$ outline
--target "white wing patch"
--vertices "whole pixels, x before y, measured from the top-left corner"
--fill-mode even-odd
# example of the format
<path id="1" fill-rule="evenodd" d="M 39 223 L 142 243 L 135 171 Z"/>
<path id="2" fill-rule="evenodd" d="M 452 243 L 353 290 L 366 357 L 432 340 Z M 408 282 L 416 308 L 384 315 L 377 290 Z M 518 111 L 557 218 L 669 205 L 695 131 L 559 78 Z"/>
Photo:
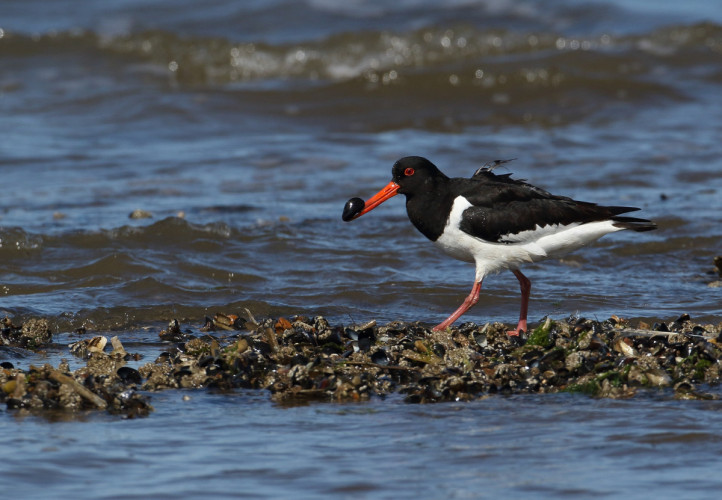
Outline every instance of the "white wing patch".
<path id="1" fill-rule="evenodd" d="M 543 250 L 547 256 L 553 257 L 560 256 L 580 248 L 588 243 L 596 240 L 609 233 L 619 231 L 623 229 L 615 226 L 611 220 L 592 222 L 581 224 L 573 224 L 565 226 L 558 226 L 557 231 L 544 234 L 540 234 L 539 238 L 532 242 L 525 244 L 524 246 L 532 245 Z"/>
<path id="2" fill-rule="evenodd" d="M 542 226 L 536 225 L 534 229 L 522 231 L 518 233 L 510 233 L 503 235 L 499 238 L 499 242 L 507 244 L 512 243 L 523 243 L 534 242 L 543 237 L 559 233 L 573 227 L 579 226 L 581 223 L 573 223 L 568 225 L 562 225 L 558 224 Z"/>

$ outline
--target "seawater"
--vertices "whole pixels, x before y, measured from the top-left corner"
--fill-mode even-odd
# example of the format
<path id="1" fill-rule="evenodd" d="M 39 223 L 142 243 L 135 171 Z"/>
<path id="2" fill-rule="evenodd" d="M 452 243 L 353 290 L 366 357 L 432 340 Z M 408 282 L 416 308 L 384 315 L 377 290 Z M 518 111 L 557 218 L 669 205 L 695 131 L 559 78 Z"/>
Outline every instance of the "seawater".
<path id="1" fill-rule="evenodd" d="M 0 313 L 19 323 L 34 315 L 49 318 L 56 342 L 41 354 L 2 352 L 15 366 L 59 362 L 81 327 L 93 334 L 118 335 L 130 350 L 152 357 L 165 347 L 156 334 L 173 317 L 195 329 L 213 312 L 242 313 L 247 308 L 257 317 L 325 314 L 332 323 L 404 320 L 436 323 L 455 309 L 472 286 L 473 268 L 440 255 L 410 225 L 399 199 L 348 225 L 340 220 L 343 203 L 352 196 L 368 197 L 388 182 L 393 161 L 408 154 L 427 156 L 450 176 L 468 176 L 489 160 L 514 158 L 507 171 L 552 192 L 598 203 L 637 206 L 661 228 L 645 234 L 615 234 L 563 259 L 525 268 L 533 283 L 530 322 L 576 314 L 602 320 L 614 314 L 636 321 L 668 321 L 688 312 L 696 322 L 722 322 L 722 296 L 711 264 L 721 245 L 722 18 L 711 2 L 666 6 L 640 0 L 581 5 L 576 2 L 375 2 L 278 1 L 264 2 L 105 2 L 6 0 L 0 7 Z M 413 407 L 394 397 L 357 404 L 279 407 L 263 392 L 219 394 L 202 390 L 150 394 L 155 411 L 148 419 L 125 421 L 104 414 L 25 416 L 4 409 L 0 415 L 5 460 L 0 484 L 8 496 L 121 498 L 185 496 L 431 498 L 525 497 L 714 496 L 720 487 L 714 467 L 720 444 L 713 431 L 720 423 L 718 402 L 677 401 L 664 392 L 644 394 L 629 401 L 593 400 L 581 395 L 491 397 L 470 403 Z M 519 301 L 517 281 L 508 273 L 489 278 L 468 320 L 515 322 Z M 151 214 L 149 218 L 128 218 L 136 208 Z"/>

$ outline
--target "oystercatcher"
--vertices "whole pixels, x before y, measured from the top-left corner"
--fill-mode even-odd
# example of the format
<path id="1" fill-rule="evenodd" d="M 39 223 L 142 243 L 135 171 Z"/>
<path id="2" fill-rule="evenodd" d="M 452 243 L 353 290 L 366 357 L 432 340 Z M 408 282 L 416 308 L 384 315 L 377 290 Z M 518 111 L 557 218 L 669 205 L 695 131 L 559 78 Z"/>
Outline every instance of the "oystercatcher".
<path id="1" fill-rule="evenodd" d="M 415 155 L 399 159 L 393 166 L 391 182 L 365 202 L 358 197 L 347 201 L 342 218 L 349 221 L 361 216 L 397 194 L 405 194 L 408 217 L 416 228 L 445 252 L 456 259 L 476 263 L 476 276 L 471 292 L 458 309 L 433 330 L 445 330 L 478 301 L 482 282 L 487 275 L 507 269 L 512 271 L 521 285 L 521 306 L 518 324 L 508 335 L 516 335 L 527 330 L 527 314 L 531 282 L 519 269 L 523 264 L 559 256 L 576 249 L 609 233 L 627 229 L 640 232 L 656 229 L 656 224 L 649 220 L 618 215 L 640 209 L 634 207 L 604 206 L 551 194 L 522 180 L 511 179 L 511 174 L 496 175 L 491 165 L 478 169 L 471 178 L 449 178 L 427 159 Z"/>

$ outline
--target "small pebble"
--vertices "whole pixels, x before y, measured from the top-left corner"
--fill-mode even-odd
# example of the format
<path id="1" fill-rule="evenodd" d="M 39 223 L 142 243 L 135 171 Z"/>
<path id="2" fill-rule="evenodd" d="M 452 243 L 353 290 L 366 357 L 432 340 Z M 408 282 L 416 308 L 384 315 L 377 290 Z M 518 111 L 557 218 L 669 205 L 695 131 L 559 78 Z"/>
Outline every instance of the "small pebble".
<path id="1" fill-rule="evenodd" d="M 135 210 L 129 214 L 129 218 L 134 219 L 139 219 L 152 218 L 152 214 L 148 211 L 146 211 L 141 209 L 137 209 Z"/>

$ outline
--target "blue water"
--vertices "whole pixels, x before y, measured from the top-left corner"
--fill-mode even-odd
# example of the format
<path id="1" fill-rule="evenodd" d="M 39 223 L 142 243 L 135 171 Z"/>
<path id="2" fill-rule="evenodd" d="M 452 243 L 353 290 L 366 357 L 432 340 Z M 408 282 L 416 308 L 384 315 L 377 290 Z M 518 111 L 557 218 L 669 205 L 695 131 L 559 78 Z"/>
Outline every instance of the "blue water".
<path id="1" fill-rule="evenodd" d="M 72 370 L 82 363 L 67 352 L 81 326 L 91 335 L 118 335 L 130 351 L 143 353 L 145 364 L 170 346 L 156 335 L 173 317 L 196 329 L 214 312 L 240 313 L 249 308 L 256 317 L 325 314 L 333 324 L 397 320 L 437 323 L 458 306 L 472 286 L 473 267 L 441 256 L 409 223 L 399 198 L 348 225 L 339 219 L 344 202 L 352 196 L 368 197 L 388 182 L 393 161 L 410 153 L 428 157 L 450 176 L 468 176 L 488 160 L 516 158 L 507 171 L 552 192 L 599 203 L 640 206 L 639 215 L 660 224 L 654 233 L 614 234 L 569 257 L 524 268 L 533 283 L 529 322 L 575 314 L 602 320 L 613 314 L 652 324 L 689 313 L 697 323 L 722 323 L 722 288 L 714 286 L 713 260 L 722 247 L 722 11 L 716 3 L 697 0 L 674 4 L 640 0 L 606 2 L 484 1 L 248 1 L 154 1 L 2 0 L 0 12 L 0 311 L 17 322 L 36 315 L 49 319 L 55 343 L 36 354 L 5 350 L 1 359 L 22 368 L 69 358 Z M 495 396 L 468 403 L 407 405 L 397 396 L 365 403 L 280 407 L 264 392 L 215 393 L 204 390 L 148 393 L 155 411 L 146 419 L 126 420 L 105 413 L 28 415 L 0 408 L 0 496 L 10 498 L 171 498 L 184 497 L 311 498 L 718 498 L 720 402 L 675 400 L 671 391 L 642 393 L 627 401 L 596 400 L 581 395 Z M 468 320 L 514 322 L 518 314 L 518 283 L 508 273 L 486 279 L 479 304 L 469 314 Z M 128 218 L 136 208 L 152 213 L 148 219 Z"/>
<path id="2" fill-rule="evenodd" d="M 652 491 L 657 498 L 714 498 L 722 482 L 715 470 L 722 443 L 716 432 L 720 419 L 720 401 L 679 403 L 650 396 L 634 401 L 593 400 L 581 395 L 494 397 L 470 403 L 408 406 L 397 398 L 360 404 L 319 404 L 288 408 L 269 405 L 265 395 L 245 392 L 230 395 L 174 391 L 153 396 L 157 411 L 150 419 L 119 421 L 111 417 L 88 415 L 77 421 L 50 423 L 30 416 L 5 423 L 2 443 L 12 461 L 12 474 L 3 474 L 3 492 L 13 498 L 46 498 L 50 491 L 55 498 L 230 498 L 494 498 L 648 498 Z M 80 470 L 74 464 L 88 464 Z"/>

